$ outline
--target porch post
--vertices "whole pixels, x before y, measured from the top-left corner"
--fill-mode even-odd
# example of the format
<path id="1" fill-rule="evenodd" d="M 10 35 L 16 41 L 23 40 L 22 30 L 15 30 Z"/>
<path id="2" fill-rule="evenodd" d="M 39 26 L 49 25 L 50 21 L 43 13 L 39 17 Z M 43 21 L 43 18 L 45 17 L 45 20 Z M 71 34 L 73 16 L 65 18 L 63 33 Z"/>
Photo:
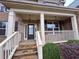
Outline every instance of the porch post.
<path id="1" fill-rule="evenodd" d="M 40 15 L 40 23 L 41 35 L 43 44 L 45 44 L 45 32 L 44 21 L 44 14 L 42 12 Z"/>
<path id="2" fill-rule="evenodd" d="M 75 15 L 71 18 L 73 31 L 75 31 L 75 35 L 74 33 L 75 39 L 78 39 L 79 38 L 78 35 L 78 29 L 77 22 L 76 15 Z"/>
<path id="3" fill-rule="evenodd" d="M 7 37 L 11 35 L 14 31 L 15 27 L 15 21 L 16 17 L 14 12 L 13 11 L 9 11 L 8 20 L 8 24 L 7 33 Z"/>

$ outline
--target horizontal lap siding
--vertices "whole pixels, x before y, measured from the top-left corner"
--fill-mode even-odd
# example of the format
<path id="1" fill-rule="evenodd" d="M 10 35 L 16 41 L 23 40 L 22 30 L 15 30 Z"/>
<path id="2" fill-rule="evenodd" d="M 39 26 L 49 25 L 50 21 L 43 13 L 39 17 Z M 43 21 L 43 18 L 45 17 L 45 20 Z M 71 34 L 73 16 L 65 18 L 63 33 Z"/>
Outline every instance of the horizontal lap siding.
<path id="1" fill-rule="evenodd" d="M 8 13 L 4 12 L 0 12 L 0 21 L 7 21 L 8 19 Z"/>

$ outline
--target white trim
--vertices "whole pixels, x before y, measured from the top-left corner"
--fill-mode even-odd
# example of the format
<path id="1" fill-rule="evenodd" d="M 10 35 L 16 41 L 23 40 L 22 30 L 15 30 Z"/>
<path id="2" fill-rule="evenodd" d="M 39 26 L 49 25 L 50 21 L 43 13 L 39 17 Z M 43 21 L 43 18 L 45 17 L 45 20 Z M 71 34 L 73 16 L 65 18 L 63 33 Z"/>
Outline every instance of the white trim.
<path id="1" fill-rule="evenodd" d="M 9 12 L 8 21 L 8 26 L 7 33 L 7 37 L 8 37 L 14 32 L 15 28 L 15 23 L 16 17 L 15 12 L 10 10 Z"/>
<path id="2" fill-rule="evenodd" d="M 16 34 L 18 33 L 16 32 L 15 31 L 12 35 L 7 38 L 2 42 L 1 41 L 0 46 L 4 46 L 2 45 L 6 44 L 6 42 L 7 42 Z"/>
<path id="3" fill-rule="evenodd" d="M 25 33 L 26 29 L 25 31 L 25 27 L 28 25 L 26 24 L 24 24 L 24 36 L 24 40 L 27 40 L 27 37 L 25 37 L 26 34 Z"/>
<path id="4" fill-rule="evenodd" d="M 23 12 L 25 13 L 29 13 L 33 14 L 31 13 L 36 14 L 40 14 L 41 13 L 54 15 L 59 15 L 63 16 L 61 15 L 66 16 L 74 16 L 74 14 L 66 13 L 53 12 L 42 11 L 32 10 L 19 9 L 10 9 L 13 11 L 23 13 Z"/>
<path id="5" fill-rule="evenodd" d="M 24 24 L 24 40 L 28 40 L 27 36 L 25 39 L 25 32 L 26 30 L 25 31 L 25 26 L 29 26 L 27 25 L 30 24 L 34 24 L 35 27 L 37 25 L 35 23 L 28 23 L 26 24 Z M 34 35 L 35 37 L 35 34 Z"/>
<path id="6" fill-rule="evenodd" d="M 71 19 L 73 31 L 75 31 L 75 36 L 74 34 L 75 38 L 75 39 L 79 39 L 78 35 L 78 31 L 77 20 L 76 15 L 73 15 L 73 17 L 71 17 Z"/>
<path id="7" fill-rule="evenodd" d="M 7 36 L 8 32 L 7 34 L 8 30 L 8 22 L 6 22 L 6 27 L 5 36 Z"/>
<path id="8" fill-rule="evenodd" d="M 44 18 L 44 14 L 42 12 L 40 15 L 40 23 L 41 35 L 42 41 L 44 45 L 45 43 L 45 29 Z"/>
<path id="9" fill-rule="evenodd" d="M 63 43 L 69 41 L 67 40 L 63 41 L 57 41 L 52 43 Z"/>
<path id="10" fill-rule="evenodd" d="M 16 45 L 13 51 L 9 57 L 8 58 L 8 59 L 12 59 L 12 57 L 14 54 L 19 45 Z"/>
<path id="11" fill-rule="evenodd" d="M 42 54 L 43 50 L 42 52 L 43 43 L 41 38 L 40 33 L 39 31 L 36 31 L 36 41 L 38 54 L 38 59 L 43 59 L 43 52 Z"/>

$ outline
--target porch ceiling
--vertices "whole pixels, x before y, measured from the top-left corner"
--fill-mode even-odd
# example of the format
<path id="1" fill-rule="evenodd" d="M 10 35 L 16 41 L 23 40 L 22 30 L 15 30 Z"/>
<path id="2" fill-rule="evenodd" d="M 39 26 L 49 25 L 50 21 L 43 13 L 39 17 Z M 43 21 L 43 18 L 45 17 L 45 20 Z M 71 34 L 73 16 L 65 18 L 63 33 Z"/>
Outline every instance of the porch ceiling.
<path id="1" fill-rule="evenodd" d="M 40 20 L 40 15 L 38 14 L 29 14 L 17 13 L 17 17 L 22 19 L 22 21 L 28 21 L 33 20 L 31 21 L 36 21 Z M 65 20 L 69 18 L 71 17 L 66 16 L 62 16 L 50 15 L 46 15 L 45 13 L 45 20 L 51 20 L 56 21 Z"/>

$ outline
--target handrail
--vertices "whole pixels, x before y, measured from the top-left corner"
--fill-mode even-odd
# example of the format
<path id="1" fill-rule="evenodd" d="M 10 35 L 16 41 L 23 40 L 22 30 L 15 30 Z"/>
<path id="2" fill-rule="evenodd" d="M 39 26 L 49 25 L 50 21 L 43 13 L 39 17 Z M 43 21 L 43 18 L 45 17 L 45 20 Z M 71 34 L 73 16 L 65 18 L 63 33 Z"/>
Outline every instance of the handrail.
<path id="1" fill-rule="evenodd" d="M 72 32 L 74 30 L 55 30 L 54 32 Z M 54 31 L 44 31 L 47 32 L 52 32 Z"/>
<path id="2" fill-rule="evenodd" d="M 38 45 L 42 45 L 42 42 L 39 31 L 37 31 L 38 42 L 37 40 L 38 44 Z"/>
<path id="3" fill-rule="evenodd" d="M 5 43 L 9 41 L 9 39 L 10 39 L 16 34 L 18 33 L 16 32 L 14 33 L 9 37 L 7 38 L 2 42 L 1 41 L 0 46 L 4 45 Z"/>
<path id="4" fill-rule="evenodd" d="M 42 48 L 43 44 L 41 38 L 39 31 L 37 31 L 36 34 L 36 40 L 38 53 L 38 59 L 43 59 Z"/>
<path id="5" fill-rule="evenodd" d="M 19 32 L 14 32 L 12 35 L 7 38 L 1 43 L 0 44 L 0 59 L 11 59 L 13 55 L 16 50 L 16 49 L 19 45 L 20 39 L 21 41 L 21 36 Z"/>

